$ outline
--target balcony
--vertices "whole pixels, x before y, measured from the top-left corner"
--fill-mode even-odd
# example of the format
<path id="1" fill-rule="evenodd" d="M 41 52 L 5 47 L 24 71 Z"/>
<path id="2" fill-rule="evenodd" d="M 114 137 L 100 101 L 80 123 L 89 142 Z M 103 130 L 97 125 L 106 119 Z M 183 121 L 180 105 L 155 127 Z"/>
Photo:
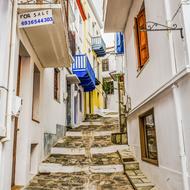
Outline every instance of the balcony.
<path id="1" fill-rule="evenodd" d="M 44 68 L 57 67 L 70 67 L 72 62 L 69 47 L 68 33 L 67 28 L 67 24 L 65 12 L 64 0 L 18 0 L 18 19 L 25 15 L 27 19 L 27 15 L 32 14 L 37 11 L 46 13 L 47 10 L 52 12 L 52 24 L 38 24 L 35 26 L 29 26 L 19 27 L 19 33 L 24 40 L 27 37 L 36 53 L 39 60 Z"/>
<path id="2" fill-rule="evenodd" d="M 89 92 L 94 90 L 96 85 L 96 82 L 94 70 L 92 68 L 88 58 L 85 53 L 81 55 L 75 55 L 75 61 L 73 65 L 72 66 L 72 70 L 74 74 L 76 74 L 80 81 L 80 85 L 84 88 L 84 92 Z"/>
<path id="3" fill-rule="evenodd" d="M 132 4 L 133 0 L 105 0 L 104 3 L 104 31 L 107 32 L 124 32 L 125 27 L 127 18 L 130 10 L 130 8 Z"/>
<path id="4" fill-rule="evenodd" d="M 92 48 L 97 55 L 97 57 L 102 57 L 106 55 L 106 45 L 104 41 L 101 36 L 97 36 L 99 37 L 92 37 Z"/>

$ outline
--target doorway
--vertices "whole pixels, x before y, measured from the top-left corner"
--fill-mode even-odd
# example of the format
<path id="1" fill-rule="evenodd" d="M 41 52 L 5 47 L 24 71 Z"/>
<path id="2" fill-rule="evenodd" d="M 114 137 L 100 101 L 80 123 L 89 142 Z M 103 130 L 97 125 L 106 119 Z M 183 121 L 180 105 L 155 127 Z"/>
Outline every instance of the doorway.
<path id="1" fill-rule="evenodd" d="M 17 146 L 19 138 L 18 137 L 18 130 L 20 125 L 20 121 L 19 117 L 16 117 L 14 123 L 14 127 L 13 136 L 14 134 L 13 144 L 12 151 L 13 149 L 12 156 L 12 176 L 11 183 L 12 189 L 20 188 L 17 186 L 15 186 L 16 173 L 17 159 L 17 151 L 18 147 Z M 30 57 L 27 51 L 22 43 L 20 42 L 19 50 L 18 65 L 17 75 L 16 90 L 16 96 L 21 96 L 22 86 L 21 82 L 23 77 L 23 67 L 25 63 L 26 65 L 26 58 L 30 58 Z M 28 61 L 29 63 L 29 60 Z"/>
<path id="2" fill-rule="evenodd" d="M 78 88 L 76 84 L 75 86 L 75 92 L 77 92 L 77 94 L 74 98 L 74 124 L 77 124 L 78 114 Z"/>
<path id="3" fill-rule="evenodd" d="M 93 113 L 92 112 L 92 107 L 91 96 L 91 92 L 89 92 L 89 114 Z"/>
<path id="4" fill-rule="evenodd" d="M 17 144 L 17 138 L 18 124 L 19 120 L 18 122 L 18 117 L 16 117 L 15 120 L 14 129 L 14 133 L 13 148 L 13 155 L 12 170 L 12 179 L 11 186 L 13 187 L 15 184 L 16 167 L 16 160 Z M 20 94 L 20 86 L 21 70 L 21 58 L 22 60 L 21 56 L 19 56 L 18 65 L 17 80 L 16 96 L 19 96 Z"/>
<path id="5" fill-rule="evenodd" d="M 66 110 L 67 124 L 69 126 L 71 126 L 71 84 L 69 84 L 68 80 L 67 83 L 67 103 Z"/>

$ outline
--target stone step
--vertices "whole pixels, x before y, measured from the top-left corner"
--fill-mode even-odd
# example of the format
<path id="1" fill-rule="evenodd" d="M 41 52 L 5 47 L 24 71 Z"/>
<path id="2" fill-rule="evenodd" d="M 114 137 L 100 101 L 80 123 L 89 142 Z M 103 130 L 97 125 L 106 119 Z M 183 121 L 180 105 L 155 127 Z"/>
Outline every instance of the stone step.
<path id="1" fill-rule="evenodd" d="M 128 178 L 133 186 L 136 190 L 154 190 L 155 188 L 154 184 L 152 184 L 150 180 L 146 177 L 140 169 L 139 164 L 138 160 L 137 162 L 133 155 L 129 150 L 122 150 L 120 151 L 119 152 L 120 156 L 123 163 L 125 172 L 128 177 Z"/>
<path id="2" fill-rule="evenodd" d="M 54 154 L 50 155 L 43 163 L 54 163 L 64 165 L 89 165 L 87 164 L 94 165 L 103 165 L 116 164 L 120 164 L 121 162 L 121 160 L 118 154 L 119 153 L 109 153 L 107 154 L 102 154 L 84 155 L 70 155 Z"/>
<path id="3" fill-rule="evenodd" d="M 121 159 L 124 163 L 127 162 L 135 161 L 135 158 L 133 154 L 130 149 L 130 148 L 126 149 L 119 150 L 119 154 L 121 158 Z"/>
<path id="4" fill-rule="evenodd" d="M 74 137 L 70 136 L 59 140 L 55 146 L 55 147 L 68 148 L 83 148 L 91 146 L 92 147 L 106 147 L 112 145 L 114 144 L 111 141 L 111 137 L 109 136 L 100 136 L 102 137 L 94 136 L 84 136 L 80 137 L 72 136 Z"/>
<path id="5" fill-rule="evenodd" d="M 99 148 L 95 147 L 91 148 L 91 154 L 105 154 L 117 152 L 121 150 L 128 149 L 129 149 L 129 146 L 127 145 L 111 145 L 113 146 L 101 147 Z"/>
<path id="6" fill-rule="evenodd" d="M 86 123 L 88 122 L 84 123 L 78 127 L 73 128 L 68 131 L 75 132 L 79 132 L 88 133 L 93 132 L 108 131 L 116 131 L 114 130 L 118 131 L 119 129 L 119 127 L 117 123 L 105 124 L 91 123 Z"/>
<path id="7" fill-rule="evenodd" d="M 53 156 L 53 154 L 68 155 L 85 155 L 86 153 L 86 152 L 85 148 L 64 148 L 54 147 L 51 149 L 51 153 Z"/>
<path id="8" fill-rule="evenodd" d="M 152 190 L 153 187 L 154 189 L 154 185 L 150 183 L 145 183 L 147 184 L 134 184 L 134 186 L 135 186 L 137 190 Z"/>
<path id="9" fill-rule="evenodd" d="M 102 189 L 107 190 L 134 190 L 126 176 L 121 172 L 113 173 L 98 174 L 94 174 L 82 172 L 77 172 L 79 173 L 74 173 L 70 174 L 66 173 L 55 173 L 43 174 L 39 174 L 31 181 L 29 185 L 25 190 L 55 190 L 53 189 L 60 190 L 98 190 Z"/>
<path id="10" fill-rule="evenodd" d="M 102 147 L 94 147 L 90 148 L 90 154 L 103 154 L 112 153 L 125 149 L 125 150 L 130 148 L 129 147 L 128 145 L 110 145 L 112 146 Z M 55 154 L 70 155 L 85 155 L 86 153 L 86 149 L 84 148 L 65 148 L 57 147 L 53 147 L 51 150 L 51 154 Z"/>
<path id="11" fill-rule="evenodd" d="M 135 161 L 131 161 L 133 162 L 126 162 L 122 163 L 124 164 L 125 171 L 130 170 L 139 170 L 139 162 Z"/>
<path id="12" fill-rule="evenodd" d="M 121 164 L 121 160 L 118 154 L 119 153 L 108 153 L 106 154 L 102 154 L 84 155 L 72 155 L 54 154 L 50 155 L 40 166 L 40 172 L 62 172 L 66 171 L 69 172 L 69 171 L 73 172 L 84 171 L 90 167 L 92 171 L 92 169 L 97 167 L 98 168 L 103 168 L 103 169 L 107 167 L 111 170 L 109 171 L 113 171 L 115 170 L 114 168 L 116 167 L 116 172 L 119 165 L 119 172 L 122 169 L 123 172 L 123 165 Z"/>
<path id="13" fill-rule="evenodd" d="M 104 165 L 90 165 L 92 166 L 86 165 L 70 165 L 66 166 L 64 165 L 52 163 L 42 163 L 39 167 L 39 172 L 42 173 L 73 173 L 77 172 L 98 173 L 109 173 L 120 172 L 124 172 L 122 164 Z"/>
<path id="14" fill-rule="evenodd" d="M 96 137 L 111 136 L 112 134 L 113 133 L 117 133 L 118 131 L 119 130 L 109 131 L 104 130 L 106 131 L 96 131 L 91 133 L 92 136 Z M 86 135 L 82 132 L 80 131 L 76 132 L 78 131 L 67 131 L 66 133 L 66 137 L 82 137 Z"/>

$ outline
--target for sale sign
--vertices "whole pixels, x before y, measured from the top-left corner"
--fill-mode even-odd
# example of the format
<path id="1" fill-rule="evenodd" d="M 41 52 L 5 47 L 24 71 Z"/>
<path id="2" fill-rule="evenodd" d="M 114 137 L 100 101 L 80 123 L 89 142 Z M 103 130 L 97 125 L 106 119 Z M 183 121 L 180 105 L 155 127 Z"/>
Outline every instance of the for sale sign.
<path id="1" fill-rule="evenodd" d="M 50 9 L 46 10 L 43 10 L 31 12 L 24 13 L 20 13 L 18 16 L 18 27 L 20 28 L 33 27 L 43 25 L 53 24 L 53 21 L 52 10 Z"/>

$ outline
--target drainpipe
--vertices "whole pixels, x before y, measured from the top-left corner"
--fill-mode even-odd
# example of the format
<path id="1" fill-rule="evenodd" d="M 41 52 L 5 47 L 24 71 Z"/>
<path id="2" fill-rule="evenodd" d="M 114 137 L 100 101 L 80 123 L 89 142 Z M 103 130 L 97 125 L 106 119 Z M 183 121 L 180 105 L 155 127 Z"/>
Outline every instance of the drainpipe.
<path id="1" fill-rule="evenodd" d="M 177 120 L 178 132 L 179 143 L 180 153 L 181 162 L 182 172 L 183 184 L 184 190 L 189 190 L 188 178 L 187 163 L 185 147 L 184 136 L 183 126 L 182 115 L 181 107 L 180 96 L 178 86 L 179 85 L 175 84 L 172 86 L 173 92 L 174 100 L 176 111 Z"/>
<path id="2" fill-rule="evenodd" d="M 174 84 L 172 87 L 173 94 L 176 114 L 177 124 L 178 133 L 179 147 L 180 156 L 182 173 L 183 186 L 183 190 L 189 190 L 188 178 L 187 163 L 186 155 L 184 138 L 183 123 L 182 118 L 181 101 L 179 86 L 178 84 Z M 170 55 L 171 56 L 172 70 L 173 75 L 174 77 L 177 73 L 176 57 L 175 53 L 174 42 L 172 34 L 172 32 L 171 32 L 167 35 L 169 35 Z M 165 0 L 165 8 L 166 16 L 168 23 L 169 27 L 172 23 L 171 19 L 170 21 L 171 15 L 170 8 L 170 4 L 168 0 Z"/>
<path id="3" fill-rule="evenodd" d="M 12 1 L 12 17 L 11 32 L 10 49 L 9 56 L 9 60 L 8 83 L 8 94 L 7 99 L 6 118 L 6 137 L 1 140 L 1 142 L 5 142 L 11 140 L 12 122 L 12 109 L 14 93 L 14 76 L 15 66 L 16 48 L 16 39 L 17 33 L 16 29 L 17 25 L 17 0 L 13 0 L 15 1 Z"/>

